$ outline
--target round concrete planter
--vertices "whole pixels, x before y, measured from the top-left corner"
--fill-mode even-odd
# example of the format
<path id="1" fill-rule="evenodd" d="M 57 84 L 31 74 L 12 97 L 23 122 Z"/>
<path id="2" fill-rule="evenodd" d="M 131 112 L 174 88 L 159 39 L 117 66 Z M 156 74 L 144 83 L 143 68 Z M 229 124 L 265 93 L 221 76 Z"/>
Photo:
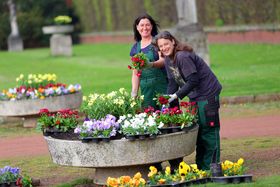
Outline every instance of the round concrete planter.
<path id="1" fill-rule="evenodd" d="M 79 92 L 71 94 L 51 97 L 47 97 L 44 99 L 27 99 L 12 101 L 0 101 L 0 116 L 15 117 L 23 117 L 25 118 L 24 125 L 26 127 L 30 127 L 34 126 L 34 122 L 36 126 L 36 119 L 41 108 L 47 108 L 49 111 L 54 112 L 59 111 L 59 110 L 68 108 L 73 109 L 78 109 L 80 106 L 82 102 L 82 93 L 80 92 Z"/>
<path id="2" fill-rule="evenodd" d="M 46 34 L 58 34 L 69 33 L 73 32 L 74 28 L 73 25 L 53 25 L 49 26 L 44 26 L 42 29 L 43 33 Z"/>
<path id="3" fill-rule="evenodd" d="M 150 139 L 130 141 L 124 138 L 119 140 L 112 140 L 109 142 L 89 143 L 83 143 L 80 141 L 72 141 L 50 138 L 52 137 L 45 137 L 53 162 L 60 165 L 83 167 L 91 167 L 96 168 L 95 176 L 94 180 L 96 184 L 105 184 L 108 177 L 118 177 L 124 175 L 128 175 L 133 176 L 136 172 L 140 171 L 143 177 L 147 177 L 148 169 L 152 164 L 186 156 L 194 152 L 196 144 L 198 129 L 197 124 L 194 128 L 187 132 L 183 131 L 159 136 L 154 139 Z"/>

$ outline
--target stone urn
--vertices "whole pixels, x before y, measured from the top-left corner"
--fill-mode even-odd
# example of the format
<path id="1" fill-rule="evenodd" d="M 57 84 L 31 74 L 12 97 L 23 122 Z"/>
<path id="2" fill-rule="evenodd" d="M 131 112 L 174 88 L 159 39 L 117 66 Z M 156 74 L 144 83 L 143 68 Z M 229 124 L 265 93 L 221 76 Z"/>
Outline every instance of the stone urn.
<path id="1" fill-rule="evenodd" d="M 51 34 L 50 41 L 51 55 L 54 56 L 72 56 L 72 40 L 70 33 L 74 31 L 74 26 L 72 25 L 52 25 L 50 26 L 44 26 L 42 29 L 43 33 L 46 34 Z"/>
<path id="2" fill-rule="evenodd" d="M 47 143 L 50 154 L 54 163 L 65 166 L 86 167 L 96 168 L 95 169 L 94 183 L 100 185 L 105 185 L 108 177 L 118 177 L 126 175 L 132 176 L 137 172 L 141 172 L 142 176 L 147 179 L 147 175 L 149 171 L 149 167 L 155 163 L 161 162 L 190 155 L 195 150 L 198 131 L 198 125 L 196 125 L 190 131 L 182 131 L 168 134 L 160 135 L 153 139 L 136 140 L 132 141 L 125 138 L 113 140 L 106 142 L 102 141 L 98 143 L 84 143 L 79 140 L 64 140 L 46 136 L 44 137 Z"/>
<path id="3" fill-rule="evenodd" d="M 0 101 L 0 116 L 11 117 L 20 117 L 24 118 L 23 125 L 25 127 L 35 127 L 37 124 L 37 120 L 40 109 L 44 108 L 48 108 L 49 111 L 54 112 L 59 111 L 59 110 L 68 108 L 71 109 L 78 109 L 80 106 L 82 102 L 82 92 L 76 92 L 76 93 L 58 96 L 53 96 L 47 97 L 44 99 L 27 99 L 12 101 Z"/>

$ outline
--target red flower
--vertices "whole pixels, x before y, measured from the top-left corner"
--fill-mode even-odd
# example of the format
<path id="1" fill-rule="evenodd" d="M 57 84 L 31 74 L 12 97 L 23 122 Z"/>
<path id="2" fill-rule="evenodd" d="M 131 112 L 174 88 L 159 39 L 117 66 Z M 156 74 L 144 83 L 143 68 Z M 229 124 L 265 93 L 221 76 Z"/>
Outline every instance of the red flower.
<path id="1" fill-rule="evenodd" d="M 41 108 L 39 114 L 42 115 L 40 114 L 45 114 L 49 113 L 49 110 L 45 108 L 42 109 Z"/>
<path id="2" fill-rule="evenodd" d="M 159 101 L 161 105 L 166 104 L 168 104 L 168 99 L 166 97 L 162 96 L 161 95 L 158 99 L 158 101 Z"/>
<path id="3" fill-rule="evenodd" d="M 129 65 L 128 64 L 128 69 L 132 69 L 133 68 Z"/>
<path id="4" fill-rule="evenodd" d="M 16 185 L 20 187 L 24 186 L 23 185 L 22 182 L 22 178 L 18 178 L 16 182 Z"/>
<path id="5" fill-rule="evenodd" d="M 150 106 L 149 107 L 144 109 L 144 111 L 145 113 L 150 114 L 154 112 L 154 108 Z"/>

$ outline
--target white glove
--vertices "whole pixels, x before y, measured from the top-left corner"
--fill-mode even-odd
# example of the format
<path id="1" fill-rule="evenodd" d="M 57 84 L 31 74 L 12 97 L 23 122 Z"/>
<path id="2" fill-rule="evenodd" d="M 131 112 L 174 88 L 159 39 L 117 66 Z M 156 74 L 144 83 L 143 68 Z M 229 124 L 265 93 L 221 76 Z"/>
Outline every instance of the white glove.
<path id="1" fill-rule="evenodd" d="M 176 95 L 176 93 L 173 94 L 168 96 L 170 97 L 168 100 L 169 104 L 170 103 L 179 97 Z"/>

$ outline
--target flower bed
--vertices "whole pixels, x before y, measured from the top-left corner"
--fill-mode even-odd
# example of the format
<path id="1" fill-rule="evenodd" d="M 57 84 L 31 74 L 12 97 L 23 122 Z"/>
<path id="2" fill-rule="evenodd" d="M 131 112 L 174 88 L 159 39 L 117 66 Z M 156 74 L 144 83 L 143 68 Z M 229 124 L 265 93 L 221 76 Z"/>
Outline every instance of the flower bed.
<path id="1" fill-rule="evenodd" d="M 164 108 L 160 111 L 156 111 L 151 107 L 141 110 L 141 103 L 144 97 L 132 98 L 128 92 L 123 88 L 121 88 L 117 91 L 113 91 L 108 94 L 100 94 L 94 93 L 83 97 L 83 102 L 80 111 L 84 113 L 86 117 L 83 124 L 77 125 L 77 122 L 73 123 L 73 127 L 77 128 L 74 131 L 77 135 L 72 137 L 75 139 L 79 136 L 82 141 L 86 143 L 93 141 L 97 143 L 101 141 L 109 141 L 112 139 L 118 139 L 125 137 L 130 140 L 152 138 L 156 138 L 157 135 L 168 133 L 177 132 L 183 130 L 187 132 L 196 124 L 196 111 L 193 103 L 181 102 L 182 110 L 177 107 L 171 108 Z M 40 121 L 42 127 L 46 122 L 45 127 L 50 127 L 52 122 L 54 127 L 56 123 L 49 114 L 46 115 L 41 115 Z M 52 129 L 56 134 L 58 133 L 57 129 Z M 52 118 L 47 120 L 46 117 Z M 67 130 L 62 131 L 66 132 Z"/>
<path id="2" fill-rule="evenodd" d="M 16 78 L 17 84 L 17 86 L 13 88 L 9 88 L 8 90 L 3 90 L 0 94 L 0 100 L 7 101 L 12 101 L 26 99 L 44 99 L 47 97 L 65 95 L 78 92 L 81 90 L 81 86 L 78 84 L 72 85 L 71 83 L 68 87 L 66 84 L 56 82 L 57 76 L 54 74 L 30 74 L 26 76 L 22 74 L 20 76 Z"/>
<path id="3" fill-rule="evenodd" d="M 77 127 L 78 123 L 78 118 L 79 118 L 77 110 L 65 109 L 61 110 L 57 112 L 51 112 L 47 109 L 41 109 L 39 113 L 40 117 L 37 124 L 37 129 L 41 130 L 45 136 L 50 136 L 55 138 L 64 139 L 77 139 L 77 135 L 75 134 L 74 133 L 74 129 Z"/>

